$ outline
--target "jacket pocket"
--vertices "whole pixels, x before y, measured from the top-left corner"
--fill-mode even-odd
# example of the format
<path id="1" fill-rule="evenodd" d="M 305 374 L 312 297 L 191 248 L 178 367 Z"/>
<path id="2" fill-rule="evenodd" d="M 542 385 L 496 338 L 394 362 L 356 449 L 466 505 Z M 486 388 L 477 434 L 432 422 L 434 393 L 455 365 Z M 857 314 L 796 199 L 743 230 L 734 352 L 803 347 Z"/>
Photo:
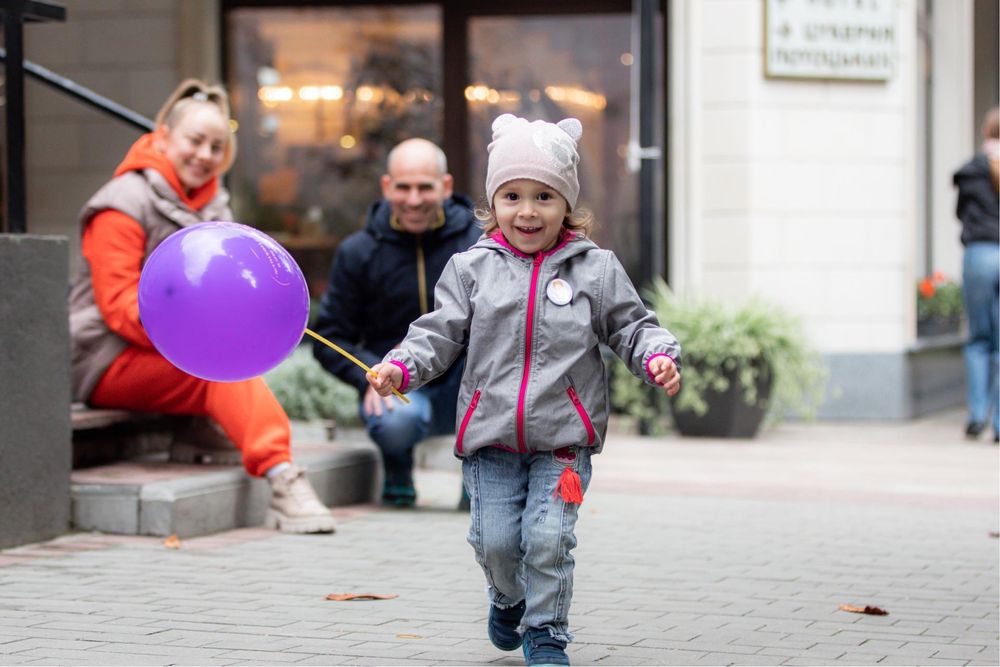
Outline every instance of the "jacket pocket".
<path id="1" fill-rule="evenodd" d="M 456 450 L 460 457 L 463 453 L 463 443 L 465 432 L 478 404 L 481 394 L 481 390 L 477 389 L 474 393 L 461 423 L 456 440 Z"/>
<path id="2" fill-rule="evenodd" d="M 571 384 L 567 389 L 567 394 L 582 421 L 587 433 L 587 442 L 586 446 L 593 446 L 596 435 L 595 430 L 591 420 L 577 393 Z"/>

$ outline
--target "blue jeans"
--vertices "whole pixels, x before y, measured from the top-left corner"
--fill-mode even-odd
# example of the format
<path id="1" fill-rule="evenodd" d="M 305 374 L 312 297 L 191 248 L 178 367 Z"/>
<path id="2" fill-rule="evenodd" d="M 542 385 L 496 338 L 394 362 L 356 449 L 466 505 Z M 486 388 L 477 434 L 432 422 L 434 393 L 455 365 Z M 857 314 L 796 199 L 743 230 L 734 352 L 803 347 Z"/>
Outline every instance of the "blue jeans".
<path id="1" fill-rule="evenodd" d="M 1000 244 L 986 242 L 975 242 L 966 247 L 963 260 L 963 295 L 969 330 L 969 338 L 965 348 L 965 357 L 967 381 L 967 400 L 970 422 L 985 423 L 992 413 L 992 426 L 994 434 L 1000 432 L 998 409 L 998 313 L 1000 309 Z"/>
<path id="2" fill-rule="evenodd" d="M 568 464 L 551 452 L 519 454 L 491 447 L 478 450 L 463 460 L 464 483 L 471 497 L 471 521 L 468 539 L 485 574 L 490 603 L 500 608 L 507 608 L 525 600 L 526 607 L 520 628 L 546 628 L 555 638 L 570 642 L 573 636 L 568 632 L 568 613 L 572 596 L 574 561 L 571 551 L 577 543 L 574 531 L 579 505 L 566 503 L 554 495 L 558 480 L 566 465 L 570 465 L 580 476 L 582 489 L 586 491 L 591 475 L 590 450 L 577 448 L 575 459 Z"/>
<path id="3" fill-rule="evenodd" d="M 394 399 L 393 410 L 383 409 L 381 416 L 364 415 L 363 402 L 359 407 L 359 413 L 369 436 L 381 450 L 387 485 L 412 487 L 413 451 L 417 443 L 430 436 L 443 435 L 455 432 L 456 411 L 458 392 L 461 376 L 461 368 L 452 368 L 442 382 L 407 393 L 409 405 Z"/>

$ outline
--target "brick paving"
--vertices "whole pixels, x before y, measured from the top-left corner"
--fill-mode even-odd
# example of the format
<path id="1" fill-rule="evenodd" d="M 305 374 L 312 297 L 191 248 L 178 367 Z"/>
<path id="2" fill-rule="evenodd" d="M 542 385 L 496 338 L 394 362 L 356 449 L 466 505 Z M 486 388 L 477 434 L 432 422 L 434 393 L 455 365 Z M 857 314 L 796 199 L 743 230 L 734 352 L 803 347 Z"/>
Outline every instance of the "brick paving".
<path id="1" fill-rule="evenodd" d="M 998 447 L 961 440 L 961 414 L 948 413 L 904 424 L 785 425 L 749 442 L 648 438 L 615 434 L 599 458 L 580 520 L 570 656 L 576 665 L 998 665 L 998 560 Z M 424 470 L 418 476 L 422 506 L 411 512 L 358 507 L 337 510 L 342 528 L 333 536 L 291 536 L 251 528 L 183 541 L 180 549 L 167 549 L 160 539 L 79 534 L 0 553 L 0 665 L 285 665 L 520 665 L 521 654 L 499 652 L 486 640 L 483 581 L 464 537 L 468 516 L 453 511 L 459 479 L 455 470 Z M 395 593 L 393 600 L 340 602 L 325 600 L 327 593 Z M 861 615 L 837 610 L 842 603 L 883 607 L 888 616 Z"/>

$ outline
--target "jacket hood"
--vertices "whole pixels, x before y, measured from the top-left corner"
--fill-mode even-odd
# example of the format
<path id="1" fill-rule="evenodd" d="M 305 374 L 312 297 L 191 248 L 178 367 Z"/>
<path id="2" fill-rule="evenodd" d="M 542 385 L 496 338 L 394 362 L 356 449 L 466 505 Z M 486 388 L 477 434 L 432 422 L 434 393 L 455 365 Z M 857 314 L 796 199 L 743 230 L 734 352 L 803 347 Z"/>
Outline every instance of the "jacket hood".
<path id="1" fill-rule="evenodd" d="M 210 180 L 189 194 L 181 183 L 172 165 L 164 155 L 156 150 L 153 144 L 154 133 L 148 133 L 141 136 L 130 148 L 125 157 L 115 170 L 114 176 L 118 176 L 131 171 L 143 171 L 149 168 L 157 172 L 164 178 L 178 196 L 181 202 L 193 210 L 199 210 L 212 201 L 216 194 L 219 186 L 218 177 L 213 176 Z"/>
<path id="2" fill-rule="evenodd" d="M 464 196 L 456 194 L 444 201 L 445 221 L 444 226 L 430 230 L 423 235 L 442 239 L 465 233 L 471 225 L 476 225 L 476 220 L 472 212 L 472 202 Z M 414 243 L 415 235 L 394 228 L 390 222 L 392 212 L 390 203 L 384 199 L 380 199 L 369 206 L 366 217 L 365 231 L 379 240 L 408 245 Z"/>

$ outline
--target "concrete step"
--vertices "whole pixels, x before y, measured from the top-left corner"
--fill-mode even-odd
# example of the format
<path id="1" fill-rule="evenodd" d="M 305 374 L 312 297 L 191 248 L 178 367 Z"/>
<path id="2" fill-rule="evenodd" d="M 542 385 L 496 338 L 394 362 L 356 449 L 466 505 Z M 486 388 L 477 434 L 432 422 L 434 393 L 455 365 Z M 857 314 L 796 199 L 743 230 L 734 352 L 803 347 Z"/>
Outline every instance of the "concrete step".
<path id="1" fill-rule="evenodd" d="M 242 527 L 263 525 L 271 490 L 265 480 L 248 476 L 241 466 L 175 463 L 168 461 L 165 453 L 139 459 L 72 471 L 71 479 L 72 522 L 76 529 L 120 534 L 191 537 Z M 322 501 L 330 507 L 372 502 L 378 497 L 381 459 L 377 450 L 362 433 L 345 432 L 332 442 L 294 440 L 293 459 L 306 468 L 308 477 Z"/>

